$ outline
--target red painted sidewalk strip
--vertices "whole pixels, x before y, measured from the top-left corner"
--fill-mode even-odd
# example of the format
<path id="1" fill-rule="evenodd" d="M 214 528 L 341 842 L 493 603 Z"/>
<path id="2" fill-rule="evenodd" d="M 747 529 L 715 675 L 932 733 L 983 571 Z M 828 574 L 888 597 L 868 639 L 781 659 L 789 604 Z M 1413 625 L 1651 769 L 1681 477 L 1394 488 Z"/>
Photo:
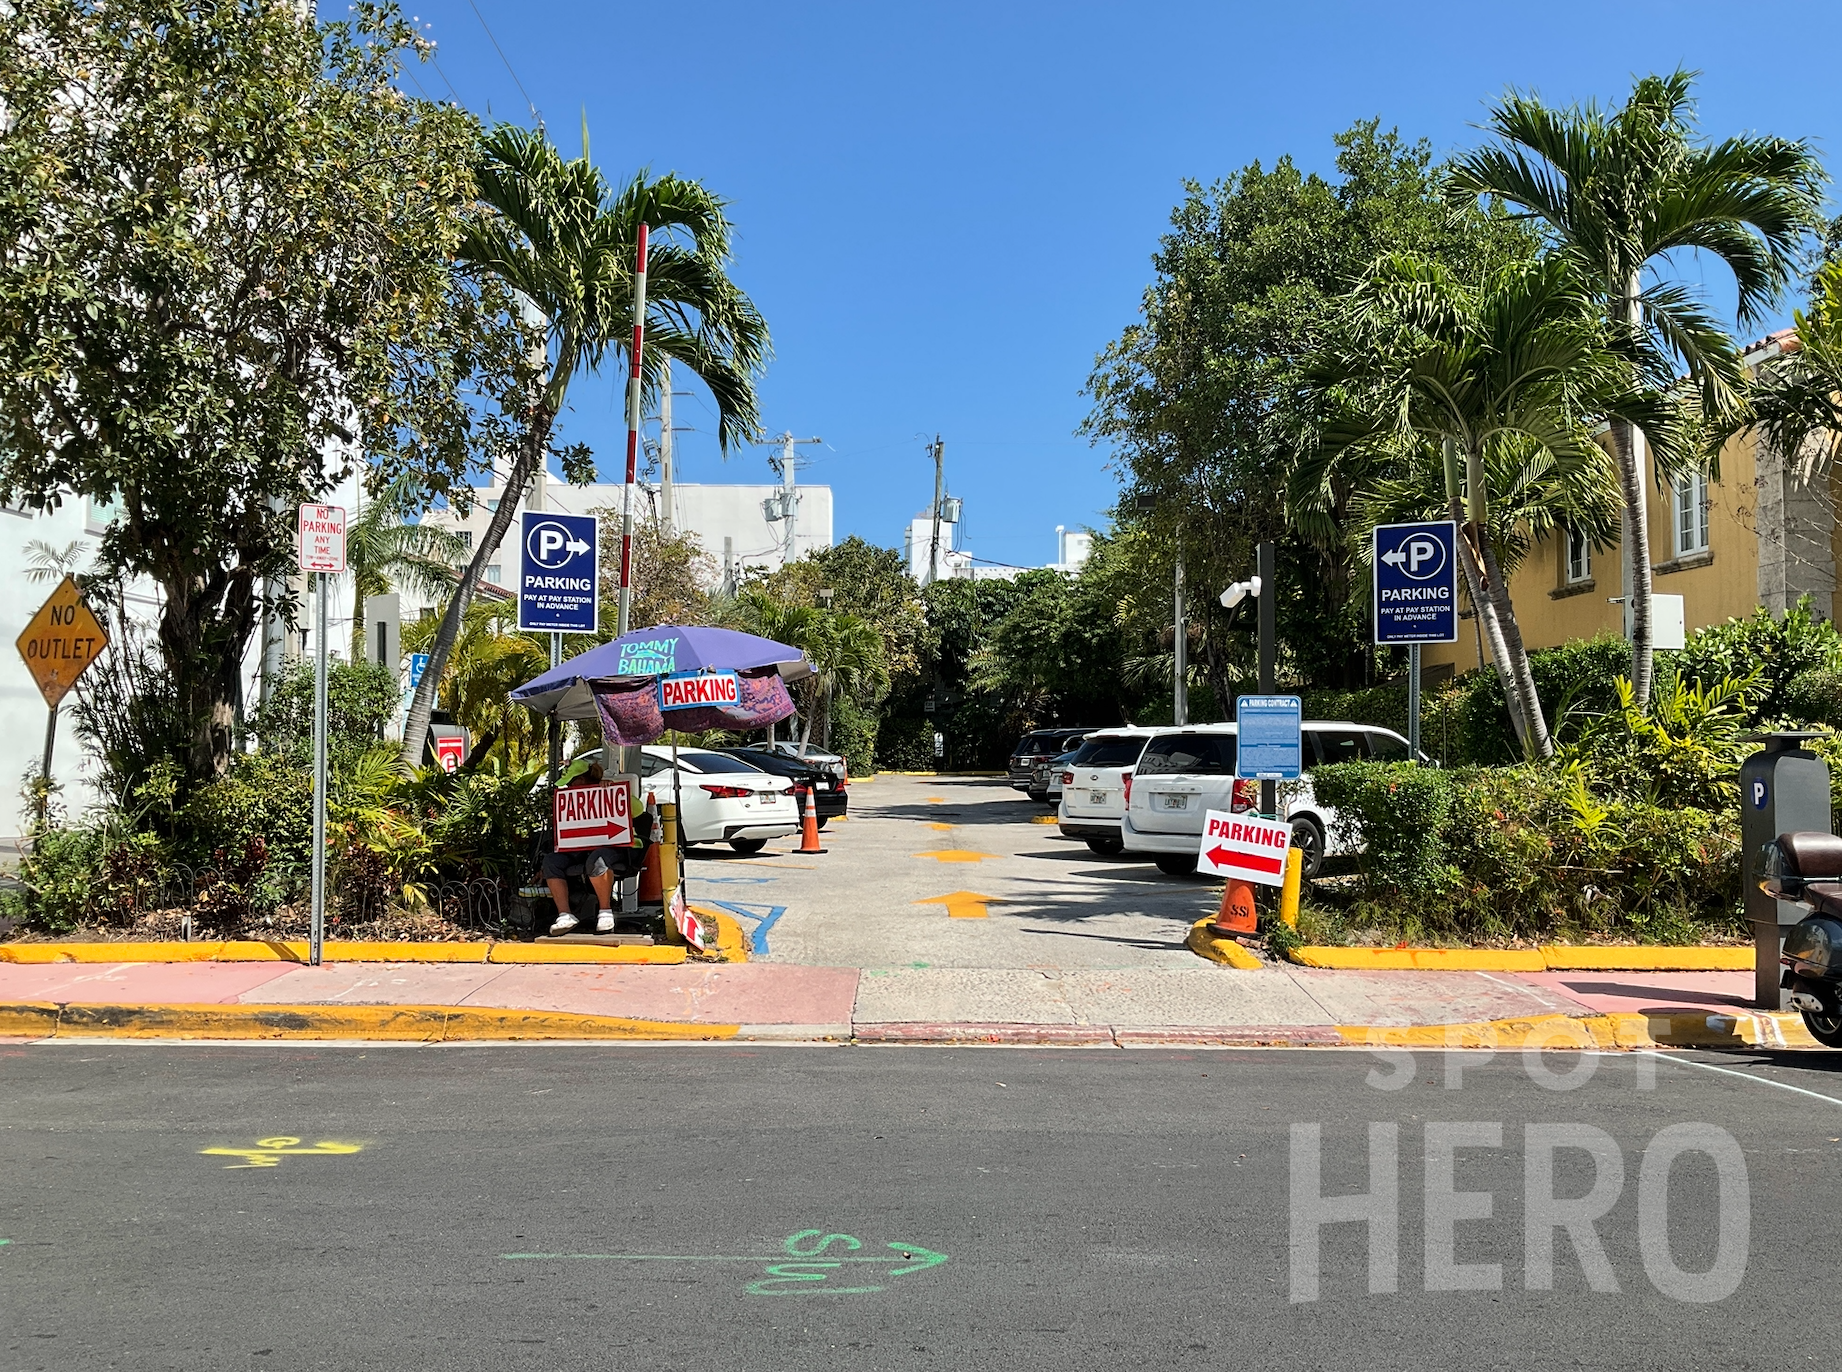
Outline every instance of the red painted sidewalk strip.
<path id="1" fill-rule="evenodd" d="M 1755 978 L 1751 972 L 1673 972 L 1650 973 L 1585 971 L 1513 974 L 1517 980 L 1555 991 L 1599 1013 L 1615 1013 L 1668 1010 L 1723 1014 L 1750 1010 Z"/>
<path id="2" fill-rule="evenodd" d="M 179 1004 L 232 1003 L 248 992 L 293 970 L 288 963 L 138 963 L 117 965 L 64 963 L 28 965 L 0 964 L 0 999 L 73 1003 L 164 1003 Z"/>
<path id="3" fill-rule="evenodd" d="M 457 1002 L 464 1005 L 551 1010 L 708 1024 L 849 1024 L 852 1019 L 859 975 L 857 969 L 812 967 L 783 964 L 686 964 L 671 968 L 636 966 L 510 966 L 479 990 Z"/>

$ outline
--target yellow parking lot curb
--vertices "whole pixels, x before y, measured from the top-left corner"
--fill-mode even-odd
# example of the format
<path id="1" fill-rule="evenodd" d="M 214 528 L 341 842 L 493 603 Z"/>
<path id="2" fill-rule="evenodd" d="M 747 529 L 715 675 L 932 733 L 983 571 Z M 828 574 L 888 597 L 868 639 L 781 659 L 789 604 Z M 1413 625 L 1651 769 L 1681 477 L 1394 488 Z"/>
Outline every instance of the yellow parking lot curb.
<path id="1" fill-rule="evenodd" d="M 483 1040 L 717 1040 L 737 1037 L 741 1026 L 680 1023 L 550 1011 L 432 1006 L 301 1006 L 194 1004 L 158 1005 L 95 1005 L 31 1002 L 0 1005 L 0 1033 L 12 1037 L 51 1038 L 90 1037 L 270 1040 L 303 1039 L 353 1039 L 440 1042 Z"/>
<path id="2" fill-rule="evenodd" d="M 1211 917 L 1205 917 L 1192 925 L 1185 944 L 1200 956 L 1213 962 L 1243 970 L 1257 970 L 1265 965 L 1261 959 L 1232 938 L 1224 938 L 1212 933 L 1209 927 L 1212 921 Z"/>
<path id="3" fill-rule="evenodd" d="M 1303 946 L 1290 951 L 1291 960 L 1303 966 L 1349 970 L 1449 970 L 1511 972 L 1574 971 L 1745 971 L 1753 968 L 1753 950 L 1747 947 L 1723 946 L 1652 947 L 1648 946 L 1544 945 L 1535 949 L 1470 949 Z"/>
<path id="4" fill-rule="evenodd" d="M 1576 1018 L 1558 1014 L 1515 1019 L 1420 1026 L 1336 1026 L 1347 1043 L 1371 1047 L 1525 1050 L 1763 1047 L 1820 1048 L 1796 1013 L 1708 1014 L 1701 1012 L 1614 1013 Z"/>

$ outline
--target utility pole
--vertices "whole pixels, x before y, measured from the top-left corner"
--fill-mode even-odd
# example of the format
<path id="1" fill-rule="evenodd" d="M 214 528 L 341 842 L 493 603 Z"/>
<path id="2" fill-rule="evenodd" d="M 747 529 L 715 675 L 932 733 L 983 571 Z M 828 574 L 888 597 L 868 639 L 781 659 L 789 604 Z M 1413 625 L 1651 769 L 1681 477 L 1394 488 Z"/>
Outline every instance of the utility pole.
<path id="1" fill-rule="evenodd" d="M 673 396 L 670 358 L 664 358 L 661 367 L 660 418 L 661 507 L 661 524 L 664 535 L 670 539 L 674 526 L 673 499 L 673 451 L 672 404 Z"/>
<path id="2" fill-rule="evenodd" d="M 1276 690 L 1276 607 L 1277 589 L 1275 544 L 1263 541 L 1256 547 L 1256 573 L 1261 587 L 1257 608 L 1258 669 L 1259 690 L 1262 695 L 1271 694 Z M 1278 819 L 1277 782 L 1263 779 L 1260 783 L 1261 814 Z"/>
<path id="3" fill-rule="evenodd" d="M 938 433 L 930 448 L 935 467 L 935 476 L 929 561 L 927 585 L 939 580 L 939 551 L 944 493 L 943 459 L 944 445 Z"/>
<path id="4" fill-rule="evenodd" d="M 1187 633 L 1184 570 L 1180 540 L 1174 574 L 1174 614 L 1173 723 L 1180 727 L 1188 725 L 1187 690 Z"/>
<path id="5" fill-rule="evenodd" d="M 770 459 L 770 466 L 776 466 L 781 476 L 782 488 L 778 496 L 764 502 L 770 522 L 778 518 L 786 523 L 783 547 L 783 566 L 791 564 L 797 554 L 796 546 L 798 497 L 796 486 L 796 448 L 800 445 L 822 444 L 823 438 L 816 436 L 797 440 L 789 430 L 769 442 L 778 442 L 781 446 L 780 456 Z"/>
<path id="6" fill-rule="evenodd" d="M 642 414 L 642 366 L 648 251 L 648 225 L 642 222 L 638 227 L 632 308 L 630 367 L 626 405 L 628 422 L 618 603 L 617 635 L 625 635 L 630 627 L 631 587 L 632 506 Z M 637 751 L 623 749 L 623 767 L 630 758 L 637 759 Z"/>

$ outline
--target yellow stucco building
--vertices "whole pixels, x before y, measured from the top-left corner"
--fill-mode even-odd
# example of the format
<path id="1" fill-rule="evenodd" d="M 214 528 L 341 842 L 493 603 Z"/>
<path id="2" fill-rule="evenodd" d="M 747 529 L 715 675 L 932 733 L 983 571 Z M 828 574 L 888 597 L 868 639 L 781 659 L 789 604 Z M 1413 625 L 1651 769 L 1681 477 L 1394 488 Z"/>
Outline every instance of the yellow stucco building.
<path id="1" fill-rule="evenodd" d="M 1689 631 L 1764 607 L 1780 613 L 1808 594 L 1820 619 L 1833 618 L 1838 551 L 1837 504 L 1842 488 L 1833 471 L 1821 471 L 1809 482 L 1756 432 L 1746 432 L 1724 445 L 1715 476 L 1687 476 L 1659 485 L 1649 471 L 1649 549 L 1656 596 L 1682 596 L 1684 627 Z M 1595 548 L 1563 531 L 1537 542 L 1510 578 L 1511 595 L 1526 646 L 1532 650 L 1606 633 L 1623 635 L 1623 547 Z M 1426 679 L 1433 681 L 1480 666 L 1479 635 L 1461 583 L 1460 641 L 1452 645 L 1429 645 L 1422 651 Z M 1744 361 L 1753 366 L 1796 340 L 1787 330 L 1749 348 Z"/>

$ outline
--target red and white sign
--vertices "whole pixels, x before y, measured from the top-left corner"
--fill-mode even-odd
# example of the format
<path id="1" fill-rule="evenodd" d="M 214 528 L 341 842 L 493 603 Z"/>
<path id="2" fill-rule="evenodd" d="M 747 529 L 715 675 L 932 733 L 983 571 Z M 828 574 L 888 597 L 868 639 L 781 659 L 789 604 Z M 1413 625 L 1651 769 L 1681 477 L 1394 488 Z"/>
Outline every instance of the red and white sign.
<path id="1" fill-rule="evenodd" d="M 553 815 L 557 851 L 585 850 L 606 846 L 631 846 L 633 842 L 631 778 L 622 776 L 597 785 L 567 787 L 554 792 Z"/>
<path id="2" fill-rule="evenodd" d="M 1198 863 L 1199 872 L 1273 886 L 1282 886 L 1287 849 L 1290 845 L 1290 825 L 1245 814 L 1239 815 L 1211 810 L 1207 812 Z"/>
<path id="3" fill-rule="evenodd" d="M 707 949 L 713 930 L 705 925 L 697 913 L 689 908 L 685 901 L 682 884 L 674 890 L 671 905 L 672 917 L 682 936 L 693 946 L 701 950 Z"/>
<path id="4" fill-rule="evenodd" d="M 340 574 L 347 570 L 346 549 L 346 512 L 342 507 L 304 504 L 299 507 L 298 522 L 298 568 L 303 572 Z"/>
<path id="5" fill-rule="evenodd" d="M 691 676 L 665 677 L 660 680 L 660 709 L 665 710 L 704 706 L 735 705 L 739 700 L 739 685 L 736 672 L 720 672 Z"/>
<path id="6" fill-rule="evenodd" d="M 433 744 L 436 760 L 443 770 L 448 773 L 455 773 L 464 761 L 465 749 L 465 740 L 458 736 L 439 736 L 434 739 Z"/>

